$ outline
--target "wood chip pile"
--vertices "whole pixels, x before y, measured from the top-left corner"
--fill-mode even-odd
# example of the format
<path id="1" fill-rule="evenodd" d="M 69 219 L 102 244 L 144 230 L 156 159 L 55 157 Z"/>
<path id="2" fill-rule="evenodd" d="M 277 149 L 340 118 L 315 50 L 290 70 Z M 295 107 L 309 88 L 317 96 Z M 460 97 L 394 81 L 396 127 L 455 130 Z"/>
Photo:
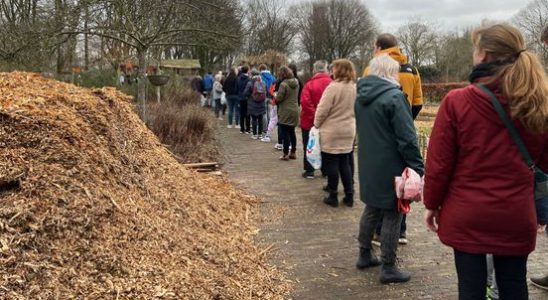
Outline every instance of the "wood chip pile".
<path id="1" fill-rule="evenodd" d="M 223 179 L 199 174 L 180 165 L 134 113 L 130 98 L 112 89 L 90 90 L 44 78 L 33 73 L 0 73 L 0 299 L 284 299 L 289 288 L 281 273 L 266 263 L 265 251 L 255 244 L 253 238 L 256 231 L 251 216 L 257 201 L 235 189 Z"/>

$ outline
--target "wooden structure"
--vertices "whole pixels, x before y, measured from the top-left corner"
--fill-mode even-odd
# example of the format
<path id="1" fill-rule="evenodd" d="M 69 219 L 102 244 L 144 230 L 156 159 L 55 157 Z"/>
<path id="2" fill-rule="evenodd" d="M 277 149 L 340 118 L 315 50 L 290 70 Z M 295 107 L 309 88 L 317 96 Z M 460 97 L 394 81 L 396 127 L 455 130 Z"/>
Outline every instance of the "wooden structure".
<path id="1" fill-rule="evenodd" d="M 162 60 L 160 63 L 160 69 L 163 71 L 168 71 L 184 76 L 194 76 L 198 75 L 201 69 L 201 65 L 198 59 L 174 59 L 172 60 Z"/>

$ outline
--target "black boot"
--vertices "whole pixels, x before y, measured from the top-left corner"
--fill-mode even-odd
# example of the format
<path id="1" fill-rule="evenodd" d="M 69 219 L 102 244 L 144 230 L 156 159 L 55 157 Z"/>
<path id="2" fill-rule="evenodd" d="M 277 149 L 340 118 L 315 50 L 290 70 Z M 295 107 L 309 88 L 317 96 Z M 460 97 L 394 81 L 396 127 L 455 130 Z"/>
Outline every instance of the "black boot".
<path id="1" fill-rule="evenodd" d="M 360 247 L 360 251 L 358 260 L 355 266 L 359 269 L 364 269 L 369 267 L 373 267 L 381 265 L 381 263 L 379 259 L 372 253 L 371 249 L 367 249 Z"/>
<path id="2" fill-rule="evenodd" d="M 399 270 L 395 264 L 387 265 L 388 264 L 383 264 L 381 273 L 380 277 L 380 281 L 382 284 L 397 283 L 401 283 L 409 281 L 411 277 L 410 273 L 402 271 Z"/>
<path id="3" fill-rule="evenodd" d="M 337 198 L 338 193 L 336 192 L 329 192 L 329 196 L 324 198 L 323 202 L 328 205 L 334 207 L 338 207 L 338 196 Z"/>
<path id="4" fill-rule="evenodd" d="M 348 207 L 353 207 L 354 201 L 354 197 L 352 193 L 348 194 L 347 193 L 343 199 L 343 203 Z"/>
<path id="5" fill-rule="evenodd" d="M 548 275 L 545 276 L 533 277 L 531 279 L 532 284 L 537 287 L 546 290 L 548 290 Z"/>

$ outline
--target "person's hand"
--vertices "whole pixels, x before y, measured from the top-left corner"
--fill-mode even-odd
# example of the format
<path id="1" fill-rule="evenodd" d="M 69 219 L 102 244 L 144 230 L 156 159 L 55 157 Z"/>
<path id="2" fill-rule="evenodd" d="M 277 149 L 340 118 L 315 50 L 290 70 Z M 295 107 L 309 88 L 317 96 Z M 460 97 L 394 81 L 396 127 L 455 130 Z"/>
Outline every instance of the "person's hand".
<path id="1" fill-rule="evenodd" d="M 426 225 L 431 231 L 436 232 L 438 231 L 439 211 L 440 210 L 429 210 L 427 209 L 424 214 L 424 218 Z"/>
<path id="2" fill-rule="evenodd" d="M 544 233 L 546 230 L 546 225 L 542 225 L 538 224 L 537 227 L 537 232 L 540 234 Z"/>

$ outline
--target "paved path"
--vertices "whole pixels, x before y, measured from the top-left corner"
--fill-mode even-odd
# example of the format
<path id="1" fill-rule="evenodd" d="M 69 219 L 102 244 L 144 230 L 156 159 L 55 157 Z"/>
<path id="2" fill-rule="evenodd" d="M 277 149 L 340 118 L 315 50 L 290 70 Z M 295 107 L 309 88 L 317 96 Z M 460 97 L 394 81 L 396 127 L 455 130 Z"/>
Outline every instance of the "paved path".
<path id="1" fill-rule="evenodd" d="M 225 168 L 231 180 L 239 187 L 259 197 L 262 201 L 259 241 L 265 246 L 273 245 L 271 262 L 287 271 L 289 278 L 296 284 L 292 299 L 456 299 L 456 277 L 451 250 L 440 243 L 435 235 L 427 231 L 422 224 L 422 208 L 416 204 L 408 218 L 408 237 L 410 244 L 399 248 L 399 255 L 401 267 L 413 273 L 411 283 L 385 286 L 378 283 L 379 268 L 362 271 L 355 270 L 354 264 L 357 257 L 357 241 L 358 221 L 364 206 L 360 201 L 352 208 L 343 207 L 331 208 L 320 202 L 324 194 L 321 189 L 325 180 L 318 178 L 311 180 L 300 177 L 302 166 L 302 149 L 298 150 L 299 161 L 282 162 L 278 160 L 280 153 L 273 148 L 273 144 L 251 140 L 248 135 L 241 135 L 237 129 L 221 128 L 220 139 L 226 158 Z M 529 269 L 530 275 L 548 272 L 548 239 L 542 236 L 537 244 L 538 251 L 531 256 Z M 531 299 L 548 299 L 548 293 L 530 286 Z"/>

